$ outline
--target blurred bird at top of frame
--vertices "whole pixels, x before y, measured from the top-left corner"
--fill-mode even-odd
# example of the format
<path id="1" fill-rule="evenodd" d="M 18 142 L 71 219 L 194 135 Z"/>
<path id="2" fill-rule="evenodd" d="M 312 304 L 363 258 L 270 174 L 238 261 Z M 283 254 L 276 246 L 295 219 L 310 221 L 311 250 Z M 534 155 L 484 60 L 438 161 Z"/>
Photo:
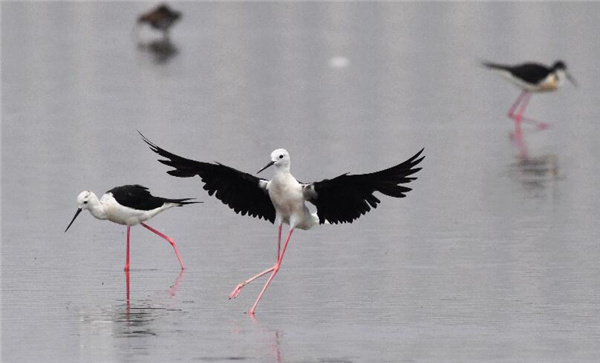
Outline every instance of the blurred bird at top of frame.
<path id="1" fill-rule="evenodd" d="M 169 29 L 180 19 L 182 15 L 180 11 L 176 11 L 171 8 L 166 4 L 160 4 L 154 9 L 143 14 L 138 17 L 137 21 L 137 25 L 140 26 L 144 24 L 148 24 L 152 28 L 163 32 L 163 36 L 168 39 L 169 33 Z"/>
<path id="2" fill-rule="evenodd" d="M 526 63 L 515 65 L 506 65 L 488 62 L 482 62 L 483 66 L 497 72 L 503 77 L 513 84 L 520 88 L 522 92 L 509 110 L 507 116 L 515 121 L 516 127 L 520 127 L 521 120 L 535 124 L 540 128 L 546 128 L 550 126 L 546 123 L 523 117 L 526 108 L 532 93 L 549 92 L 557 90 L 564 82 L 565 78 L 569 80 L 573 85 L 577 86 L 575 79 L 568 73 L 566 64 L 562 61 L 558 60 L 550 67 L 537 63 Z"/>

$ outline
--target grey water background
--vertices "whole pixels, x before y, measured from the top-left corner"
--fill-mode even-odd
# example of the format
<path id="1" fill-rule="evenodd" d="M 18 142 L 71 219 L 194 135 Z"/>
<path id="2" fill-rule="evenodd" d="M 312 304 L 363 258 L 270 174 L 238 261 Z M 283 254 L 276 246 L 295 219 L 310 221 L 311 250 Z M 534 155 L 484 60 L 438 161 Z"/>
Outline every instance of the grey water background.
<path id="1" fill-rule="evenodd" d="M 1 2 L 2 40 L 2 362 L 21 362 L 595 362 L 600 361 L 600 198 L 598 193 L 600 142 L 599 3 L 526 3 L 182 2 L 172 4 L 185 15 L 166 43 L 148 29 L 133 32 L 135 18 L 154 4 L 149 2 Z M 293 174 L 302 181 L 322 180 L 347 172 L 365 173 L 396 165 L 424 147 L 426 158 L 407 199 L 383 198 L 379 207 L 350 225 L 323 226 L 294 234 L 281 270 L 260 304 L 255 321 L 246 315 L 265 279 L 250 284 L 235 301 L 226 298 L 237 283 L 275 263 L 277 228 L 261 220 L 238 216 L 202 189 L 199 179 L 174 179 L 141 140 L 136 129 L 167 150 L 195 159 L 218 162 L 253 173 L 266 164 L 273 149 L 283 146 L 291 152 Z M 158 196 L 199 198 L 204 204 L 169 210 L 148 223 L 176 240 L 187 268 L 182 275 L 170 245 L 141 227 L 132 228 L 131 306 L 126 304 L 125 227 L 82 214 L 67 233 L 63 231 L 75 212 L 77 194 L 85 189 L 101 194 L 114 186 L 140 182 Z M 504 115 L 520 91 L 477 64 L 483 59 L 509 63 L 563 59 L 581 86 L 566 85 L 557 92 L 533 96 L 526 115 L 553 124 L 543 132 L 524 125 L 524 152 L 515 147 L 512 121 Z"/>

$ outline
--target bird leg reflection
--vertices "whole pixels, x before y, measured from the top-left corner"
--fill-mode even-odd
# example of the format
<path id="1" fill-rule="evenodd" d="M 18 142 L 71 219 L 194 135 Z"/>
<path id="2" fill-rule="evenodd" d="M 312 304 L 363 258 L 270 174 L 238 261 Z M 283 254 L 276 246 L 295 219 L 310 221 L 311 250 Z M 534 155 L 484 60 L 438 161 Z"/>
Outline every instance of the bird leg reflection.
<path id="1" fill-rule="evenodd" d="M 521 129 L 520 124 L 516 124 L 515 131 L 513 135 L 514 142 L 519 152 L 519 157 L 523 160 L 528 158 L 528 152 L 524 141 L 523 134 Z"/>
<path id="2" fill-rule="evenodd" d="M 126 314 L 129 314 L 130 308 L 130 279 L 129 270 L 125 270 L 126 284 Z"/>
<path id="3" fill-rule="evenodd" d="M 169 293 L 171 297 L 175 297 L 176 294 L 180 284 L 183 278 L 185 269 L 182 269 L 179 274 L 174 283 L 170 288 L 169 291 Z"/>

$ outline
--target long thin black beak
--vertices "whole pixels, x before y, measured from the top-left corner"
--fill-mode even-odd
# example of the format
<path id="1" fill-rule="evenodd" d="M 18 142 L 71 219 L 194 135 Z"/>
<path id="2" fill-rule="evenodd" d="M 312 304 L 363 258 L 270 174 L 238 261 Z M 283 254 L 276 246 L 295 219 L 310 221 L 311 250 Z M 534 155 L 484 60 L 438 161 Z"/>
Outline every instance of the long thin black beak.
<path id="1" fill-rule="evenodd" d="M 276 161 L 272 161 L 270 162 L 264 167 L 257 172 L 257 174 L 258 174 L 274 164 L 275 162 Z"/>
<path id="2" fill-rule="evenodd" d="M 566 72 L 565 72 L 567 79 L 576 87 L 578 87 L 578 83 L 575 80 L 571 75 L 570 73 Z"/>
<path id="3" fill-rule="evenodd" d="M 65 232 L 68 230 L 73 223 L 77 217 L 82 211 L 81 207 L 80 209 L 79 207 L 75 214 L 72 220 L 69 224 L 65 230 Z"/>

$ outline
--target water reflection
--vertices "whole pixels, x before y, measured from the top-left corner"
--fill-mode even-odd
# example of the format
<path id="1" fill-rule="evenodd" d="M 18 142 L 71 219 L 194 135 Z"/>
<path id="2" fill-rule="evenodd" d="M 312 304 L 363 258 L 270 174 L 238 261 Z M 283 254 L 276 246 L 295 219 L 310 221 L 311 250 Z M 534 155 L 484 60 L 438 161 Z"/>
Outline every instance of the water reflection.
<path id="1" fill-rule="evenodd" d="M 153 328 L 155 320 L 163 316 L 167 316 L 170 311 L 182 311 L 179 309 L 168 308 L 163 306 L 158 306 L 151 301 L 147 302 L 142 301 L 131 304 L 130 293 L 130 284 L 129 271 L 126 271 L 126 303 L 125 308 L 116 308 L 114 312 L 114 328 L 114 335 L 124 337 L 149 336 L 157 335 Z M 174 298 L 182 281 L 185 272 L 181 270 L 174 282 L 170 287 L 168 291 L 170 298 Z"/>
<path id="2" fill-rule="evenodd" d="M 132 338 L 130 337 L 152 336 L 156 336 L 155 327 L 161 325 L 160 321 L 169 317 L 173 312 L 182 310 L 175 307 L 169 307 L 162 301 L 154 301 L 151 299 L 131 301 L 130 284 L 130 273 L 125 271 L 126 291 L 126 298 L 125 303 L 121 303 L 94 311 L 82 313 L 80 319 L 84 324 L 79 328 L 83 330 L 90 330 L 87 334 L 92 336 L 119 337 Z M 182 270 L 168 290 L 170 302 L 176 295 L 179 287 L 183 279 L 184 273 Z"/>
<path id="3" fill-rule="evenodd" d="M 177 277 L 175 281 L 171 286 L 169 290 L 169 296 L 174 297 L 175 297 L 184 275 L 184 270 L 181 270 Z M 126 301 L 127 309 L 131 308 L 130 307 L 130 274 L 129 270 L 125 270 L 126 286 Z"/>
<path id="4" fill-rule="evenodd" d="M 155 64 L 164 65 L 174 57 L 177 56 L 179 52 L 178 48 L 174 45 L 170 39 L 165 37 L 160 39 L 145 41 L 138 41 L 137 46 L 138 50 L 142 53 L 148 55 Z"/>
<path id="5" fill-rule="evenodd" d="M 524 50 L 555 51 L 575 60 L 584 77 L 595 77 L 599 41 L 580 35 L 597 33 L 600 3 L 568 3 L 284 2 L 179 2 L 187 20 L 170 35 L 178 50 L 157 66 L 150 42 L 162 35 L 145 28 L 144 40 L 127 37 L 141 5 L 134 2 L 10 2 L 2 2 L 3 98 L 3 255 L 3 362 L 52 362 L 327 361 L 447 361 L 480 362 L 488 360 L 599 361 L 598 336 L 600 299 L 598 252 L 600 201 L 594 167 L 599 161 L 600 145 L 597 141 L 600 87 L 548 97 L 537 106 L 562 101 L 543 113 L 561 119 L 578 118 L 561 134 L 554 130 L 535 132 L 523 125 L 522 146 L 507 144 L 508 125 L 496 100 L 508 85 L 483 82 L 478 72 L 466 72 L 476 56 L 520 58 Z M 292 263 L 305 269 L 316 268 L 326 255 L 338 252 L 331 272 L 340 306 L 327 304 L 332 284 L 310 284 L 303 290 L 280 287 L 287 311 L 276 308 L 257 317 L 270 327 L 258 328 L 245 315 L 239 318 L 243 331 L 237 335 L 227 323 L 240 313 L 225 300 L 230 284 L 276 252 L 263 246 L 263 239 L 271 240 L 269 227 L 234 215 L 215 201 L 213 210 L 168 216 L 170 227 L 188 242 L 191 267 L 179 289 L 171 287 L 179 272 L 174 270 L 159 280 L 132 270 L 129 306 L 121 270 L 102 261 L 121 259 L 119 247 L 103 247 L 113 239 L 100 225 L 82 234 L 92 239 L 84 249 L 63 241 L 64 234 L 51 233 L 71 207 L 69 196 L 87 182 L 94 188 L 136 180 L 151 180 L 155 188 L 203 196 L 198 179 L 172 179 L 139 142 L 135 129 L 163 135 L 200 159 L 207 150 L 216 158 L 240 167 L 261 159 L 263 150 L 283 146 L 296 150 L 312 150 L 301 164 L 314 166 L 297 172 L 306 176 L 367 169 L 391 159 L 392 148 L 400 153 L 424 143 L 434 149 L 415 199 L 386 205 L 358 225 L 319 229 L 320 239 L 306 235 Z M 344 280 L 345 266 L 366 261 L 377 264 L 365 279 Z M 350 304 L 367 285 L 375 297 Z M 293 294 L 310 293 L 311 300 L 295 301 Z M 237 264 L 241 255 L 253 250 L 247 264 Z M 555 143 L 545 150 L 536 142 L 551 140 Z M 373 229 L 373 244 L 362 243 Z M 501 138 L 491 133 L 507 126 Z M 317 308 L 304 311 L 306 302 Z M 536 195 L 552 202 L 541 204 Z M 110 278 L 115 284 L 99 285 Z"/>
<path id="6" fill-rule="evenodd" d="M 517 161 L 510 165 L 510 169 L 511 175 L 520 181 L 527 189 L 538 190 L 542 190 L 546 188 L 549 183 L 559 178 L 559 167 L 558 156 L 554 154 L 544 154 L 532 157 L 526 143 L 526 139 L 523 131 L 519 124 L 517 125 L 514 132 L 511 132 L 510 137 L 518 152 Z M 535 132 L 540 132 L 540 130 L 536 130 Z"/>
<path id="7" fill-rule="evenodd" d="M 265 325 L 260 323 L 257 319 L 254 314 L 248 314 L 251 318 L 254 324 L 263 335 L 266 339 L 265 344 L 266 348 L 265 351 L 269 352 L 269 354 L 274 361 L 279 363 L 283 361 L 281 350 L 281 342 L 283 338 L 283 334 L 280 330 L 271 328 Z"/>

